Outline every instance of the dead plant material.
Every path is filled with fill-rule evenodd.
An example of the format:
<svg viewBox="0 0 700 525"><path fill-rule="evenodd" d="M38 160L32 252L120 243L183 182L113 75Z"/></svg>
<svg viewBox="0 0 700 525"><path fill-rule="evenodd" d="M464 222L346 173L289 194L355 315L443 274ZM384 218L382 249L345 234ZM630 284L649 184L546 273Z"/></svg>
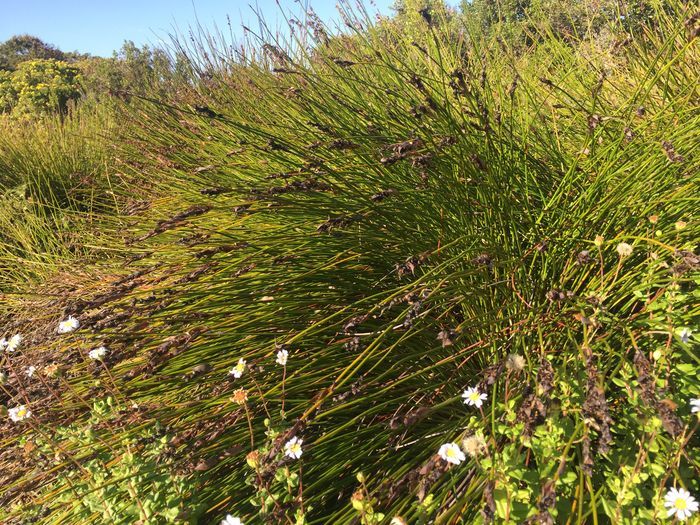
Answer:
<svg viewBox="0 0 700 525"><path fill-rule="evenodd" d="M154 229L143 235L127 241L127 244L131 244L143 241L180 225L186 220L193 217L199 216L211 210L211 206L201 205L195 205L182 212L168 219L159 221Z"/></svg>
<svg viewBox="0 0 700 525"><path fill-rule="evenodd" d="M345 215L338 217L329 219L317 227L316 231L320 233L327 233L335 229L341 229L349 226L353 223L357 221L361 220L362 216L358 214L353 215Z"/></svg>
<svg viewBox="0 0 700 525"><path fill-rule="evenodd" d="M554 371L551 365L547 359L542 358L540 362L540 367L538 372L536 392L533 392L530 387L526 387L524 393L524 400L518 411L517 420L524 423L523 435L530 436L535 427L543 423L546 417L551 400L550 395L554 385Z"/></svg>
<svg viewBox="0 0 700 525"><path fill-rule="evenodd" d="M206 258L211 257L217 254L224 253L228 253L239 250L244 249L250 246L248 242L240 242L233 244L227 244L216 247L206 249L202 250L195 254L195 258Z"/></svg>
<svg viewBox="0 0 700 525"><path fill-rule="evenodd" d="M589 423L598 433L598 445L597 450L599 454L606 454L610 449L610 445L613 441L610 430L610 426L613 422L609 412L604 390L600 384L598 370L596 366L594 353L588 350L586 358L586 368L587 378L586 399L583 406L583 414Z"/></svg>
<svg viewBox="0 0 700 525"><path fill-rule="evenodd" d="M674 275L679 276L684 274L690 271L694 271L700 269L700 256L688 250L677 250L674 255L677 262L671 269L671 271Z"/></svg>
<svg viewBox="0 0 700 525"><path fill-rule="evenodd" d="M390 188L390 189L383 190L371 196L371 200L374 202L380 202L391 196L397 195L398 191Z"/></svg>
<svg viewBox="0 0 700 525"><path fill-rule="evenodd" d="M214 262L210 262L196 269L189 273L185 276L179 279L174 282L175 285L189 283L196 281L203 275L218 266L218 264Z"/></svg>
<svg viewBox="0 0 700 525"><path fill-rule="evenodd" d="M678 436L683 430L683 423L676 414L673 406L665 400L659 401L657 397L655 379L652 372L651 364L641 351L637 350L634 356L633 361L637 371L640 390L640 396L646 405L656 410L659 417L665 430L674 437Z"/></svg>
<svg viewBox="0 0 700 525"><path fill-rule="evenodd" d="M431 254L430 252L425 252L417 256L412 256L408 258L405 262L401 263L395 265L395 270L399 278L409 274L411 275L415 275L415 270L421 265L425 263L428 259Z"/></svg>

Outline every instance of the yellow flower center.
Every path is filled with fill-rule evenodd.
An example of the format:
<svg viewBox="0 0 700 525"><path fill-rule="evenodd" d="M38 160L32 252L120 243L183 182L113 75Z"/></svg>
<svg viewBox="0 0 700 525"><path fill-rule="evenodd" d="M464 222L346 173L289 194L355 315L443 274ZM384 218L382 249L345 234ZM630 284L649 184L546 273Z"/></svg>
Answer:
<svg viewBox="0 0 700 525"><path fill-rule="evenodd" d="M26 416L27 410L26 408L22 408L17 411L17 417L22 418Z"/></svg>
<svg viewBox="0 0 700 525"><path fill-rule="evenodd" d="M452 458L457 456L455 455L457 455L455 450L451 447L447 449L446 454L447 456Z"/></svg>
<svg viewBox="0 0 700 525"><path fill-rule="evenodd" d="M675 508L680 510L684 510L687 509L687 503L685 499L683 499L679 498L675 500Z"/></svg>
<svg viewBox="0 0 700 525"><path fill-rule="evenodd" d="M475 392L470 394L470 400L473 401L478 401L480 398L480 394L477 392Z"/></svg>

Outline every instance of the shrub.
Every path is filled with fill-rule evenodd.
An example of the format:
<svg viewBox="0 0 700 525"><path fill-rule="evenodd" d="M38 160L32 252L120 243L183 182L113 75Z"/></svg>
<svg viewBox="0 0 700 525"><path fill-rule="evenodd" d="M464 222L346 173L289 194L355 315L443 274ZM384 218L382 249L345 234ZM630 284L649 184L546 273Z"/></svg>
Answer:
<svg viewBox="0 0 700 525"><path fill-rule="evenodd" d="M14 72L2 72L0 79L0 107L6 112L11 112L13 116L29 116L54 112L65 113L68 108L69 102L78 99L80 95L80 78L79 71L74 67L62 62L52 59L26 61L19 64Z"/></svg>

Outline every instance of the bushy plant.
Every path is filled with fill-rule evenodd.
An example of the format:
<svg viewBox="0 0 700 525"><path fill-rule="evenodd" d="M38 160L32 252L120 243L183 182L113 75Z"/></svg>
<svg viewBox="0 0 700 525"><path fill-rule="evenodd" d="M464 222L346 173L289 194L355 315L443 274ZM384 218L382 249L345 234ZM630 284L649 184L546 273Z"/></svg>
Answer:
<svg viewBox="0 0 700 525"><path fill-rule="evenodd" d="M530 50L459 27L449 10L421 9L408 20L378 22L345 6L347 34L335 37L311 15L286 45L264 30L257 49L231 65L227 48L211 37L179 44L197 73L166 100L147 98L125 106L117 156L126 181L139 181L142 216L120 223L119 256L95 265L114 281L85 286L94 295L68 298L62 308L81 319L76 335L44 335L43 345L59 345L82 357L81 348L107 339L114 355L97 367L75 358L57 410L66 411L103 388L143 407L171 434L173 451L207 511L204 522L239 517L246 523L660 523L668 516L664 500L672 486L698 494L697 416L690 401L700 394L697 371L698 275L696 198L698 158L692 146L700 119L694 109L698 76L693 11L679 2L671 15L661 9L647 32L629 38L614 20L609 28L618 43L609 49L546 31ZM45 494L35 501L48 508L45 523L58 523L64 517ZM20 387L4 386L8 400L23 400ZM36 403L37 421L48 406Z"/></svg>
<svg viewBox="0 0 700 525"><path fill-rule="evenodd" d="M52 59L39 59L22 62L18 65L15 71L3 73L0 77L0 107L6 112L11 112L13 116L29 116L53 112L66 113L70 101L78 99L80 95L80 78L79 71L74 67L66 63Z"/></svg>
<svg viewBox="0 0 700 525"><path fill-rule="evenodd" d="M52 505L60 510L60 519L77 523L108 522L118 524L141 523L145 525L196 523L198 512L194 488L185 477L168 470L169 437L157 423L132 434L121 441L114 442L110 429L117 419L124 416L125 408L118 405L114 398L109 397L94 402L88 420L77 424L42 430L34 441L25 441L24 446L32 451L33 461L46 467L55 464L64 466L64 475L45 488L46 493L54 498ZM46 511L40 506L27 505L21 509L24 519L42 518Z"/></svg>

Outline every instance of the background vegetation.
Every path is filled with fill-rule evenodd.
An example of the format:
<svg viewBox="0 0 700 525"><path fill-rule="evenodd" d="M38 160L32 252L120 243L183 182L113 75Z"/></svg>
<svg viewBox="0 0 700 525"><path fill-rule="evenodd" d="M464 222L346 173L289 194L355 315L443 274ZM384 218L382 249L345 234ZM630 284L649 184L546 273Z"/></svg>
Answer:
<svg viewBox="0 0 700 525"><path fill-rule="evenodd" d="M288 39L269 31L264 23L237 48L220 35L195 28L164 51L127 46L113 59L32 55L30 61L15 61L0 80L5 89L28 70L36 72L27 103L6 104L0 139L2 337L24 336L17 350L3 352L2 401L8 409L24 404L32 410L27 420L2 422L2 519L3 523L216 523L229 514L249 523L660 523L668 520L663 497L672 486L698 494L698 419L689 402L698 396L698 156L698 17L691 4L471 3L459 10L409 0L397 4L395 17L378 19L343 3L344 30L332 32L310 12L291 22ZM442 444L453 442L464 450L465 461L451 465L437 454ZM473 386L488 397L479 408L462 403L462 391ZM70 315L80 321L77 331L58 335L56 326ZM299 459L284 453L293 436L303 440ZM66 83L81 91L59 104ZM89 352L102 345L105 355L91 359Z"/></svg>

